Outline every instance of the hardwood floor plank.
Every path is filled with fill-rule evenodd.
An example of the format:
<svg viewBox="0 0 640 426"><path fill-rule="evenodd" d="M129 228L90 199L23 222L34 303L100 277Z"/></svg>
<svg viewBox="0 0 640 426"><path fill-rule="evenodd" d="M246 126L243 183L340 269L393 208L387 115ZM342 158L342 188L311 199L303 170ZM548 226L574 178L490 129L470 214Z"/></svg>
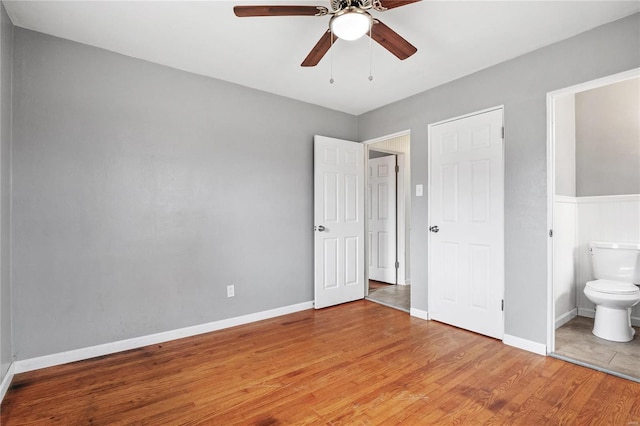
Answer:
<svg viewBox="0 0 640 426"><path fill-rule="evenodd" d="M93 424L98 425L140 424L220 425L393 424L632 424L640 419L640 384L554 359L525 352L508 346L499 341L435 322L413 318L404 313L365 300L317 311L311 310L94 359L16 375L0 409L1 425Z"/></svg>

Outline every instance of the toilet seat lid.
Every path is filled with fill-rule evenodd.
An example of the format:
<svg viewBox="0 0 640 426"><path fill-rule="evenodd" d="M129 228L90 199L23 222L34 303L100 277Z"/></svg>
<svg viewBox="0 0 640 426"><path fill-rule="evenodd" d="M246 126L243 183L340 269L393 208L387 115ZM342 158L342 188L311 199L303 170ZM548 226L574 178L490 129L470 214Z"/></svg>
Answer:
<svg viewBox="0 0 640 426"><path fill-rule="evenodd" d="M586 283L586 287L598 292L612 294L634 294L640 292L640 289L635 285L631 283L622 282L620 281L604 280L599 280L591 281Z"/></svg>

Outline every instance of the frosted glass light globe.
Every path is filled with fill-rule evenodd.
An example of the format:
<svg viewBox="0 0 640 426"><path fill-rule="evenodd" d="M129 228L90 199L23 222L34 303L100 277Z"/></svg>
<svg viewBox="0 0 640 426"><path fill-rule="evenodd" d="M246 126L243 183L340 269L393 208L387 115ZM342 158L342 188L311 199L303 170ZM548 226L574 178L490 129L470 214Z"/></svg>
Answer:
<svg viewBox="0 0 640 426"><path fill-rule="evenodd" d="M333 16L330 22L330 29L338 38L349 41L355 40L366 34L369 30L372 18L368 13L354 7L350 7Z"/></svg>

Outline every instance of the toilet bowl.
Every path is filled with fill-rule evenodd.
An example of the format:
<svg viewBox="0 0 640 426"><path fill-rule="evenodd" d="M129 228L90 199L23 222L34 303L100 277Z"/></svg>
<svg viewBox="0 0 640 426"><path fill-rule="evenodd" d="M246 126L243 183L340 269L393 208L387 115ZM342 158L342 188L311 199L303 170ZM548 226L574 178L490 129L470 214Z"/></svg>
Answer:
<svg viewBox="0 0 640 426"><path fill-rule="evenodd" d="M630 320L631 308L640 302L640 251L640 244L630 243L600 242L591 242L588 247L592 257L593 273L595 280L587 282L584 291L585 296L596 305L596 309L593 334L603 339L618 342L627 342L632 340L635 333Z"/></svg>
<svg viewBox="0 0 640 426"><path fill-rule="evenodd" d="M631 308L640 302L640 289L636 285L624 282L605 280L596 280L587 282L584 293L588 299L596 305L596 311L593 332L594 335L603 339L619 342L627 342L633 339L635 332L630 323L630 316Z"/></svg>

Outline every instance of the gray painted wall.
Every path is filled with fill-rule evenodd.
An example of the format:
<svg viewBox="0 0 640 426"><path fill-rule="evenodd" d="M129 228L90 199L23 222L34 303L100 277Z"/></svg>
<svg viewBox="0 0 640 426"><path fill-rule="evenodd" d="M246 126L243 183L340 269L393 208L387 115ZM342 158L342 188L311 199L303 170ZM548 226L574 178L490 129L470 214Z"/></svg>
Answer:
<svg viewBox="0 0 640 426"><path fill-rule="evenodd" d="M576 130L575 107L575 94L570 94L557 97L555 101L555 188L556 195L576 197Z"/></svg>
<svg viewBox="0 0 640 426"><path fill-rule="evenodd" d="M566 87L635 68L640 66L640 15L636 14L546 47L363 115L358 117L359 139L365 140L411 128L411 155L412 185L427 184L428 169L427 124L499 105L504 105L506 133L505 174L505 333L542 344L546 343L547 301L547 235L546 142L547 136L546 93ZM411 245L412 307L427 311L427 197L412 198L412 224Z"/></svg>
<svg viewBox="0 0 640 426"><path fill-rule="evenodd" d="M0 382L4 378L12 359L12 327L10 271L10 204L11 158L11 78L13 47L13 26L6 12L4 5L0 4Z"/></svg>
<svg viewBox="0 0 640 426"><path fill-rule="evenodd" d="M576 154L577 171L576 183L578 196L587 196L633 194L640 194L640 79L638 78L575 94L576 144Z"/></svg>
<svg viewBox="0 0 640 426"><path fill-rule="evenodd" d="M354 140L357 136L357 117L235 85L179 71L16 27L14 48L13 229L14 349L19 360L204 323L313 300L312 153L313 134ZM235 298L226 298L226 285L235 284Z"/></svg>

